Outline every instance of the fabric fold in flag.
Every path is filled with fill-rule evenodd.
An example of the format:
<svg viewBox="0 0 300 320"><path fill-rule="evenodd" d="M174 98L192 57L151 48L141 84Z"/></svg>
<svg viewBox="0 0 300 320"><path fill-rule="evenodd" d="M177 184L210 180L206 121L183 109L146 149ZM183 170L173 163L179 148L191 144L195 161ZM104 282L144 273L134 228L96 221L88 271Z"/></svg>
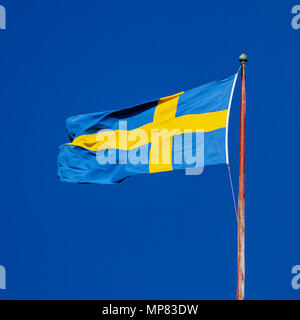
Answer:
<svg viewBox="0 0 300 320"><path fill-rule="evenodd" d="M187 91L132 107L123 109L74 116L67 119L67 130L70 141L59 148L58 163L58 176L61 181L81 183L111 184L120 182L126 178L134 175L167 171L211 165L228 163L228 125L231 101L237 76L236 74L228 78L212 82Z"/></svg>

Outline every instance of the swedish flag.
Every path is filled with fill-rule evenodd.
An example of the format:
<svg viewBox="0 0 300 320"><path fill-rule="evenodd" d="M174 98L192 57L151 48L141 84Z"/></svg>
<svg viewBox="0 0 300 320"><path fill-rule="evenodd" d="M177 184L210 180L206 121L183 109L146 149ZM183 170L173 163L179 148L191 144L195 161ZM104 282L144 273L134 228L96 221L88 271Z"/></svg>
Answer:
<svg viewBox="0 0 300 320"><path fill-rule="evenodd" d="M89 183L106 184L119 183L127 177L144 173L152 173L197 167L200 163L190 163L182 154L187 150L194 154L201 143L202 165L208 165L228 163L228 124L231 102L237 74L227 78L212 82L190 90L132 107L124 109L74 116L67 119L67 130L70 141L59 148L58 163L58 177L63 181L77 183ZM202 140L193 139L193 134L202 133Z"/></svg>

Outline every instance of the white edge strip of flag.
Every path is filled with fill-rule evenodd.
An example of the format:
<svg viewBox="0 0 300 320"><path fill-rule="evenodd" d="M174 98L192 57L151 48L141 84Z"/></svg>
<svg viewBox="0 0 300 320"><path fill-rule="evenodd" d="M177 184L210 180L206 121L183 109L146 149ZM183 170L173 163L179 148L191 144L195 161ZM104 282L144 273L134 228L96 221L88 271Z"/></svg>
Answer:
<svg viewBox="0 0 300 320"><path fill-rule="evenodd" d="M226 164L229 165L229 160L228 143L228 135L229 123L230 113L232 101L234 91L238 75L240 71L240 69L236 74L233 84L230 97L228 111L227 115L226 128L226 139L225 143L226 149Z"/></svg>

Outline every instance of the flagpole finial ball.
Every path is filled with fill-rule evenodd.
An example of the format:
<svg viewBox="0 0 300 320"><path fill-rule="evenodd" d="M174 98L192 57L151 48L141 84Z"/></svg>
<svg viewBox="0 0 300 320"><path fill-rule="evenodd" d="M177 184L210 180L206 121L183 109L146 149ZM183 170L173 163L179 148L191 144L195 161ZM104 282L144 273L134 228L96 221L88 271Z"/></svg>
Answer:
<svg viewBox="0 0 300 320"><path fill-rule="evenodd" d="M248 58L246 54L244 53L242 53L239 58L240 63L242 64L246 64L248 60Z"/></svg>

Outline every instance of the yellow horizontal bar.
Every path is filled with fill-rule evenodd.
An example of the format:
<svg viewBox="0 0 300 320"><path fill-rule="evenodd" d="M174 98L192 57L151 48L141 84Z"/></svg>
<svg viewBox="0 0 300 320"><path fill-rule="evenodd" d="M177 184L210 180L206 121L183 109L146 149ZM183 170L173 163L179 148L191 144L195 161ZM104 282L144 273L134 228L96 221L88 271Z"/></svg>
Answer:
<svg viewBox="0 0 300 320"><path fill-rule="evenodd" d="M227 127L226 126L227 114L227 110L223 110L221 111L213 112L202 114L194 114L181 116L173 119L161 122L151 123L144 125L139 128L127 131L125 130L103 131L97 134L83 135L74 139L73 142L67 144L79 146L92 151L103 150L110 148L113 148L125 150L129 150L140 147L151 142L151 136L152 130L158 131L161 130L166 129L170 131L175 130L171 135L176 135L183 134L185 129L194 132L198 130L203 130L204 132L208 132Z"/></svg>

